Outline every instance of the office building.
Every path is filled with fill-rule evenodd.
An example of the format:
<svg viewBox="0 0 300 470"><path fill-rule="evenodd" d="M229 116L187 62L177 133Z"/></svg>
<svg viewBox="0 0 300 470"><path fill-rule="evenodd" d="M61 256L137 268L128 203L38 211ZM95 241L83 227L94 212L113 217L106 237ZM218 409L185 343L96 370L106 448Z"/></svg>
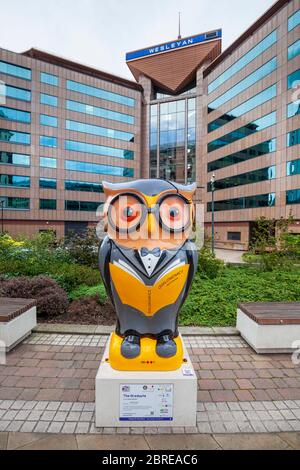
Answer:
<svg viewBox="0 0 300 470"><path fill-rule="evenodd" d="M0 99L5 102L0 106L0 162L1 178L0 197L4 206L4 229L16 234L22 232L30 234L37 230L54 229L60 237L70 230L79 230L96 221L95 207L103 200L100 183L102 179L118 181L130 178L162 178L184 183L196 181L199 187L196 197L205 205L205 223L207 234L211 231L212 204L211 177L215 177L214 205L216 246L225 248L248 249L257 217L276 218L294 216L295 222L289 230L300 234L300 119L300 0L279 0L252 25L230 46L222 52L222 30L218 29L152 46L127 53L126 62L135 80L127 80L33 49L21 54L0 50Z"/></svg>

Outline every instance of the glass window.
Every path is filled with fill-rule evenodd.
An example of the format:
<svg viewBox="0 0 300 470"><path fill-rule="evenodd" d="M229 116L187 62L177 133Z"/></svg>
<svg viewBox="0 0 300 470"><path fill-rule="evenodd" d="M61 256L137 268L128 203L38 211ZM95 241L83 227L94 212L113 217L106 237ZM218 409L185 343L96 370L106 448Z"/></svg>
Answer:
<svg viewBox="0 0 300 470"><path fill-rule="evenodd" d="M211 102L208 106L208 113L218 108L237 95L265 77L275 70L277 66L277 58L275 57L269 61L242 80L233 86L217 98Z"/></svg>
<svg viewBox="0 0 300 470"><path fill-rule="evenodd" d="M243 138L247 136L251 135L264 129L275 124L276 122L276 112L273 112L260 118L252 122L245 126L244 126L208 143L207 149L209 153L210 152L234 142Z"/></svg>
<svg viewBox="0 0 300 470"><path fill-rule="evenodd" d="M187 183L191 183L196 181L196 149L195 151L196 143L196 102L195 98L192 98L187 101L188 105L187 128L187 162L186 177Z"/></svg>
<svg viewBox="0 0 300 470"><path fill-rule="evenodd" d="M39 202L39 207L40 209L51 210L56 210L56 200L54 199L40 199Z"/></svg>
<svg viewBox="0 0 300 470"><path fill-rule="evenodd" d="M121 104L132 107L136 106L135 105L135 99L119 94L115 93L99 88L87 85L77 82L71 80L67 80L67 89L73 91L92 96L109 101L115 102Z"/></svg>
<svg viewBox="0 0 300 470"><path fill-rule="evenodd" d="M287 117L289 118L294 116L300 114L300 101L294 101L296 102L289 103L287 106Z"/></svg>
<svg viewBox="0 0 300 470"><path fill-rule="evenodd" d="M65 163L65 169L70 170L82 172L111 175L116 176L121 176L134 177L134 169L130 168L115 166L99 164L94 163L66 160Z"/></svg>
<svg viewBox="0 0 300 470"><path fill-rule="evenodd" d="M195 181L196 176L195 159L196 127L196 102L195 98L187 98L151 105L150 110L150 174L152 178L159 178L178 181L183 183ZM159 165L157 160L159 157Z"/></svg>
<svg viewBox="0 0 300 470"><path fill-rule="evenodd" d="M287 205L292 204L299 204L300 202L300 189L294 189L292 190L287 190L286 193L286 203Z"/></svg>
<svg viewBox="0 0 300 470"><path fill-rule="evenodd" d="M30 143L30 134L11 130L8 130L0 128L0 141L2 141L19 144L29 145Z"/></svg>
<svg viewBox="0 0 300 470"><path fill-rule="evenodd" d="M6 97L18 100L31 102L31 91L25 89L12 86L5 84L4 83L4 87L0 87L0 96Z"/></svg>
<svg viewBox="0 0 300 470"><path fill-rule="evenodd" d="M288 31L290 31L294 29L294 28L300 24L300 9L299 9L292 15L288 18Z"/></svg>
<svg viewBox="0 0 300 470"><path fill-rule="evenodd" d="M28 80L31 80L31 70L23 67L8 63L9 62L0 61L0 72L9 75Z"/></svg>
<svg viewBox="0 0 300 470"><path fill-rule="evenodd" d="M14 197L0 196L0 201L4 201L3 207L4 209L21 210L29 210L30 206L30 199L28 198Z"/></svg>
<svg viewBox="0 0 300 470"><path fill-rule="evenodd" d="M40 114L40 125L55 127L57 127L58 123L58 121L57 117L53 116L46 115L42 114Z"/></svg>
<svg viewBox="0 0 300 470"><path fill-rule="evenodd" d="M186 148L185 141L187 133L186 124L186 100L179 100L160 104L160 118L159 122L160 126L159 141L159 173L158 177L163 179L172 180L184 183L186 180ZM194 144L193 139L193 119L190 119L191 129L189 133L190 141L190 150L192 150ZM190 165L193 159L192 152L190 155Z"/></svg>
<svg viewBox="0 0 300 470"><path fill-rule="evenodd" d="M207 171L209 172L217 170L228 166L246 161L275 151L276 149L276 138L269 140L248 148L242 150L213 161L209 162L207 165Z"/></svg>
<svg viewBox="0 0 300 470"><path fill-rule="evenodd" d="M66 109L86 114L103 118L109 120L117 121L122 122L129 124L134 124L134 116L110 110L105 108L94 106L87 104L75 101L70 100L66 100Z"/></svg>
<svg viewBox="0 0 300 470"><path fill-rule="evenodd" d="M299 39L288 47L288 60L292 60L292 59L300 54L300 39Z"/></svg>
<svg viewBox="0 0 300 470"><path fill-rule="evenodd" d="M238 117L239 117L260 105L275 97L277 92L277 88L276 83L270 87L264 90L251 98L225 114L216 119L208 124L208 132L211 132L219 128Z"/></svg>
<svg viewBox="0 0 300 470"><path fill-rule="evenodd" d="M150 177L153 178L157 178L157 156L158 134L158 104L154 104L150 106Z"/></svg>
<svg viewBox="0 0 300 470"><path fill-rule="evenodd" d="M134 151L128 150L99 145L69 140L65 140L65 149L68 150L81 152L94 154L99 155L105 155L118 158L128 159L132 160L134 157Z"/></svg>
<svg viewBox="0 0 300 470"><path fill-rule="evenodd" d="M274 179L276 175L276 170L275 166L270 166L245 173L221 179L215 181L215 191L248 184L260 182L262 181ZM210 192L211 190L211 183L207 183L207 191Z"/></svg>
<svg viewBox="0 0 300 470"><path fill-rule="evenodd" d="M300 128L295 130L294 130L288 133L287 136L287 147L290 147L296 145L300 143Z"/></svg>
<svg viewBox="0 0 300 470"><path fill-rule="evenodd" d="M40 157L40 165L41 167L52 168L57 168L57 162L56 158L46 157Z"/></svg>
<svg viewBox="0 0 300 470"><path fill-rule="evenodd" d="M85 133L95 135L106 137L114 139L122 140L130 142L134 142L134 134L126 132L108 128L98 126L79 122L70 120L66 120L66 129L68 130Z"/></svg>
<svg viewBox="0 0 300 470"><path fill-rule="evenodd" d="M41 188L56 189L57 187L56 179L46 178L40 178L39 181L39 187Z"/></svg>
<svg viewBox="0 0 300 470"><path fill-rule="evenodd" d="M66 200L65 203L65 210L80 211L91 211L95 212L98 208L98 207L104 205L100 201L96 202L84 201L78 201Z"/></svg>
<svg viewBox="0 0 300 470"><path fill-rule="evenodd" d="M231 231L227 232L227 240L238 241L242 240L241 239L241 232L236 232Z"/></svg>
<svg viewBox="0 0 300 470"><path fill-rule="evenodd" d="M239 59L221 74L208 85L208 93L211 93L213 91L235 74L244 68L248 64L270 47L276 42L277 38L277 33L275 29L274 31L265 38L260 42L253 48L249 50L246 54Z"/></svg>
<svg viewBox="0 0 300 470"><path fill-rule="evenodd" d="M14 153L10 152L0 151L0 164L9 165L15 165L30 166L30 157L31 156L22 154Z"/></svg>
<svg viewBox="0 0 300 470"><path fill-rule="evenodd" d="M40 103L43 104L56 107L58 106L58 98L55 96L43 93L41 93L40 96Z"/></svg>
<svg viewBox="0 0 300 470"><path fill-rule="evenodd" d="M287 80L287 87L288 89L295 88L297 84L300 80L300 69L299 69L288 75Z"/></svg>
<svg viewBox="0 0 300 470"><path fill-rule="evenodd" d="M288 161L287 164L287 176L296 175L296 174L300 174L300 159L294 159L296 160Z"/></svg>
<svg viewBox="0 0 300 470"><path fill-rule="evenodd" d="M43 83L55 86L58 86L58 77L55 75L43 72L41 72L40 75L40 81Z"/></svg>
<svg viewBox="0 0 300 470"><path fill-rule="evenodd" d="M22 111L17 109L0 106L0 119L4 119L14 121L26 123L30 123L31 119L31 116L30 112Z"/></svg>
<svg viewBox="0 0 300 470"><path fill-rule="evenodd" d="M103 193L103 187L101 183L97 183L85 182L74 180L66 180L65 183L65 190L91 192Z"/></svg>
<svg viewBox="0 0 300 470"><path fill-rule="evenodd" d="M40 146L50 147L54 147L53 148L57 147L57 138L52 136L40 136L40 142L39 140Z"/></svg>
<svg viewBox="0 0 300 470"><path fill-rule="evenodd" d="M215 201L214 206L214 211L224 211L229 210L244 209L261 207L274 206L275 204L275 193L269 193L267 194L259 195L244 197L230 199L218 201ZM212 203L208 201L207 206L207 211L211 213L212 207Z"/></svg>
<svg viewBox="0 0 300 470"><path fill-rule="evenodd" d="M30 177L28 176L10 175L4 174L0 174L0 186L9 186L25 188L29 188L30 186Z"/></svg>

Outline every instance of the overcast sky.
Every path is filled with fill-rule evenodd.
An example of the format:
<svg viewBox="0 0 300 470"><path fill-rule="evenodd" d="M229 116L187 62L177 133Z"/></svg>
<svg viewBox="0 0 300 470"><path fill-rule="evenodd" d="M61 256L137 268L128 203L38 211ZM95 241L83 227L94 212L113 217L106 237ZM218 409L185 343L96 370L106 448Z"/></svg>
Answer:
<svg viewBox="0 0 300 470"><path fill-rule="evenodd" d="M240 0L8 0L0 0L1 21L0 34L0 47L18 52L34 47L119 75L132 78L131 74L125 63L125 52L176 39L178 32L178 11L181 11L181 32L183 37L214 29L223 28L223 50L229 45L248 27L273 4L275 0L251 0L247 2Z"/></svg>

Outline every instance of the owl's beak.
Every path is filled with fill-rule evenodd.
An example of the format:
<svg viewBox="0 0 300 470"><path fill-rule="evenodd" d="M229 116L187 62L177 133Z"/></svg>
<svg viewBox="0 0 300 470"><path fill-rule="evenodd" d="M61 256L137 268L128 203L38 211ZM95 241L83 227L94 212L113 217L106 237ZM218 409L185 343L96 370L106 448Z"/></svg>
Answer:
<svg viewBox="0 0 300 470"><path fill-rule="evenodd" d="M150 213L149 215L148 213L148 235L152 238L154 234L155 235L156 226L156 222L154 214Z"/></svg>

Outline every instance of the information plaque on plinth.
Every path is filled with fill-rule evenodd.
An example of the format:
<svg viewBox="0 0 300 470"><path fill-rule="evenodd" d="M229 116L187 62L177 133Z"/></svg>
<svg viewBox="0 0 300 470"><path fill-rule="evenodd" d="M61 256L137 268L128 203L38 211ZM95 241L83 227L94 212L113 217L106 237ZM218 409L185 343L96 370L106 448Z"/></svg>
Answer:
<svg viewBox="0 0 300 470"><path fill-rule="evenodd" d="M103 356L96 378L96 427L113 427L178 426L196 426L197 392L197 380L195 372L185 347L183 347L183 363L177 370L169 371L121 371L113 369L109 362L109 342Z"/></svg>

